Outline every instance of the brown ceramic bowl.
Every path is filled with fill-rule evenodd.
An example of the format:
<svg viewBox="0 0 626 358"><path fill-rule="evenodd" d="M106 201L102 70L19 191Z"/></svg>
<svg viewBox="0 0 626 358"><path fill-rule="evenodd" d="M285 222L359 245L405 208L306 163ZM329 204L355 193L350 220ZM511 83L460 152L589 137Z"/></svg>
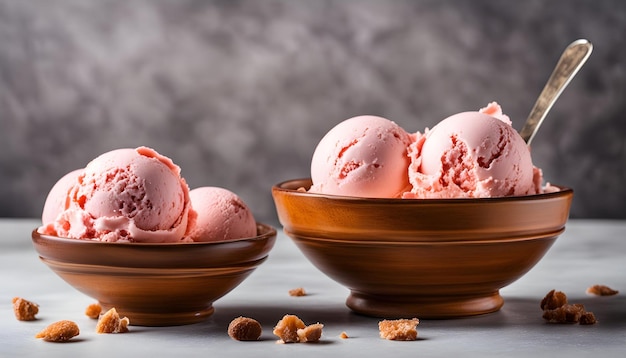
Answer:
<svg viewBox="0 0 626 358"><path fill-rule="evenodd" d="M286 232L310 261L325 274L351 290L346 305L357 313L380 317L454 318L498 311L504 303L499 290L520 278L538 262L564 230L573 196L572 189L561 187L558 192L527 196L478 199L388 199L360 198L308 193L298 188L308 189L311 184L310 178L288 181L275 185L272 191L279 219Z"/></svg>
<svg viewBox="0 0 626 358"><path fill-rule="evenodd" d="M99 301L105 311L115 306L120 315L129 317L131 325L150 326L165 326L189 324L202 321L214 313L213 302L231 291L265 261L276 240L276 231L273 227L258 223L256 237L222 242L202 243L161 244L141 243L112 243L61 238L32 232L32 240L41 260L63 279L78 290Z"/></svg>

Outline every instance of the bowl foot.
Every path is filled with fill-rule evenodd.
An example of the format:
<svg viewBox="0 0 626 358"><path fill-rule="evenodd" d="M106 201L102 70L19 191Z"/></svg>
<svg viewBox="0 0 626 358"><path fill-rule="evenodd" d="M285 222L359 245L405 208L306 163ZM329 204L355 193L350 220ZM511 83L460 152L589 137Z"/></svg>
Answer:
<svg viewBox="0 0 626 358"><path fill-rule="evenodd" d="M165 308L162 307L156 310L159 312L139 311L131 308L115 307L121 317L128 317L131 326L175 326L191 324L202 322L214 313L214 309L212 305L199 310L180 312L182 311L169 311ZM113 307L105 304L101 303L104 312Z"/></svg>
<svg viewBox="0 0 626 358"><path fill-rule="evenodd" d="M458 318L489 313L497 311L501 308L504 302L498 291L482 295L462 296L418 296L390 297L371 295L352 291L346 301L346 305L352 310L357 313L369 316L388 318L409 318L416 317L422 319L437 319Z"/></svg>

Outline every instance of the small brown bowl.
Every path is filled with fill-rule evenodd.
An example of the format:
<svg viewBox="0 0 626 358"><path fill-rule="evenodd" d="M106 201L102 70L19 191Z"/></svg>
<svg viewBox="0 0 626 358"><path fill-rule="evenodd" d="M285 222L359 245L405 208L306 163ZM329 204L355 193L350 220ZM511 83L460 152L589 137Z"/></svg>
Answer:
<svg viewBox="0 0 626 358"><path fill-rule="evenodd" d="M275 242L276 230L271 226L257 223L257 237L222 242L173 244L169 243L112 243L71 239L39 234L35 229L32 233L32 240L41 260L63 279L78 290L99 301L104 311L114 307L123 316L128 316L131 325L148 326L166 326L190 324L206 320L214 311L213 302L231 291L265 261Z"/></svg>
<svg viewBox="0 0 626 358"><path fill-rule="evenodd" d="M455 318L498 311L504 302L498 291L523 276L541 259L565 228L573 195L572 189L561 187L559 192L525 196L477 199L390 199L362 198L306 193L311 184L310 179L298 179L278 184L271 188L279 219L285 230L308 259L323 273L351 290L346 302L348 307L358 313L379 317Z"/></svg>

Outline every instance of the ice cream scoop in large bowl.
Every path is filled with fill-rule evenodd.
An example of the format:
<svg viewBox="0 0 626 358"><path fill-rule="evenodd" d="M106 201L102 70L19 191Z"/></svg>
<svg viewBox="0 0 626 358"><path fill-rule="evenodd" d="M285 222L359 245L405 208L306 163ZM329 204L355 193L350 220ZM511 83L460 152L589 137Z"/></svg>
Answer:
<svg viewBox="0 0 626 358"><path fill-rule="evenodd" d="M261 264L265 261L275 241L277 231L272 227L258 222L256 237L214 242L165 243L128 243L70 239L41 234L34 230L32 236L34 246L42 261L64 280L78 290L95 299L106 309L115 307L120 314L129 318L131 325L152 326L165 326L197 323L209 317L214 311L213 302L222 297L235 288Z"/></svg>
<svg viewBox="0 0 626 358"><path fill-rule="evenodd" d="M334 280L351 290L346 304L352 311L371 316L388 317L450 318L483 314L499 310L504 302L498 291L520 278L541 259L565 228L573 195L572 189L560 187L558 191L533 195L468 199L399 199L365 198L309 193L310 179L284 181L272 187L272 191L279 219L285 231L314 266Z"/></svg>

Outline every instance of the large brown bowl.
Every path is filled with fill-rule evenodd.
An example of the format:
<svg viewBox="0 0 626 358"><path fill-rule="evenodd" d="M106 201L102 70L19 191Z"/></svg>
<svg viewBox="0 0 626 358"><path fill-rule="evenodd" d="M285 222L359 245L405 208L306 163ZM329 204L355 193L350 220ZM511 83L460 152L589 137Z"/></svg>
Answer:
<svg viewBox="0 0 626 358"><path fill-rule="evenodd" d="M150 326L166 326L196 323L204 320L214 312L213 302L231 291L265 261L275 242L277 232L273 227L258 223L256 237L229 241L204 243L157 244L147 243L114 243L69 239L39 234L35 229L32 233L32 240L41 260L63 279L78 290L99 301L105 311L115 306L120 315L129 317L131 325Z"/></svg>
<svg viewBox="0 0 626 358"><path fill-rule="evenodd" d="M541 259L565 228L574 191L563 187L557 192L526 196L478 199L390 199L360 198L306 193L311 184L310 179L298 179L278 184L271 188L279 219L286 232L310 261L323 273L351 290L346 302L348 307L358 313L379 317L454 318L498 311L504 303L498 291L523 276Z"/></svg>

